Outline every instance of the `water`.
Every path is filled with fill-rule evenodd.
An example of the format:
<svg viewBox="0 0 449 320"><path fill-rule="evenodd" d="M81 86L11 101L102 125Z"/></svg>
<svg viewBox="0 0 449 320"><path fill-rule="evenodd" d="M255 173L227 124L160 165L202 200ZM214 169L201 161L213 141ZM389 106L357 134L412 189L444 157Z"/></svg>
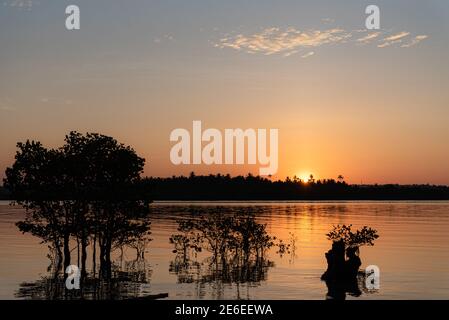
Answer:
<svg viewBox="0 0 449 320"><path fill-rule="evenodd" d="M366 225L378 230L379 238L372 247L361 247L362 269L369 265L377 265L380 269L380 290L364 292L358 297L347 295L346 299L449 299L449 202L232 202L216 203L160 202L152 205L153 212L151 241L147 247L145 256L149 269L150 281L140 287L141 294L169 293L168 299L324 299L327 292L326 284L319 279L326 268L325 253L332 245L325 235L335 224L353 224L357 229ZM257 216L257 221L266 224L268 233L290 244L294 238L296 248L280 257L275 247L269 250L266 258L274 263L258 281L226 282L219 279L197 277L195 267L188 270L182 275L193 276L190 283L180 283L180 276L170 269L170 264L176 257L168 238L176 232L177 225L176 220L182 217L188 218L198 212L233 212L253 211ZM20 233L14 224L25 216L21 207L10 207L8 202L0 202L0 299L15 299L21 283L35 281L45 274L49 263L47 246L39 243L39 239L29 235ZM124 253L124 260L134 260L135 250L127 249ZM201 253L196 260L204 260L207 254Z"/></svg>

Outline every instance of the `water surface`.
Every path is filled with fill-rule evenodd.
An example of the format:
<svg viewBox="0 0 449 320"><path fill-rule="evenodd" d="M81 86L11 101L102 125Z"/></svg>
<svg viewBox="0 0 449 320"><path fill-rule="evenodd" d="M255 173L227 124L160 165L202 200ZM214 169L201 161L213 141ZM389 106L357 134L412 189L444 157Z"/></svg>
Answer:
<svg viewBox="0 0 449 320"><path fill-rule="evenodd" d="M373 247L361 247L362 268L371 265L377 265L381 272L380 289L372 292L364 292L358 297L347 296L348 299L449 299L449 202L222 202L218 203L196 202L160 202L152 204L152 240L147 247L145 256L150 281L139 288L141 294L169 293L169 299L324 299L327 292L326 284L319 279L326 268L325 253L332 245L325 235L335 224L353 224L357 229L366 225L378 230L380 236ZM276 248L270 249L266 258L273 263L265 269L266 273L257 281L228 282L217 279L200 277L196 268L184 270L184 274L176 273L172 265L176 257L168 238L177 231L176 219L193 217L199 212L255 212L258 222L266 224L269 234L290 243L295 242L295 249L281 256L276 253ZM35 281L46 274L49 262L47 257L48 247L37 238L19 232L15 223L24 217L24 210L19 207L11 207L8 202L0 202L0 299L20 298L17 294L21 283ZM124 260L134 260L135 252L128 248L124 253ZM198 262L206 258L203 254L199 254ZM185 281L186 272L192 281Z"/></svg>

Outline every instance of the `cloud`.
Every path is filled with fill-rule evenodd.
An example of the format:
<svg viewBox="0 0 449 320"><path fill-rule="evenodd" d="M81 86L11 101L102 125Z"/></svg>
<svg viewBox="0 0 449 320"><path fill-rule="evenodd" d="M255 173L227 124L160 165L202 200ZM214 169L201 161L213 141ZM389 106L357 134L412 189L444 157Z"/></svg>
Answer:
<svg viewBox="0 0 449 320"><path fill-rule="evenodd" d="M10 0L2 3L4 4L2 5L9 7L18 8L18 9L30 11L32 8L34 6L39 4L39 2L32 0Z"/></svg>
<svg viewBox="0 0 449 320"><path fill-rule="evenodd" d="M363 37L356 40L358 42L364 44L370 43L371 42L377 38L378 38L381 33L379 32L373 32L375 33L371 33Z"/></svg>
<svg viewBox="0 0 449 320"><path fill-rule="evenodd" d="M291 27L284 30L275 27L265 29L261 32L250 35L245 35L241 34L231 37L222 38L216 46L220 48L229 48L250 53L261 53L267 55L279 53L285 53L284 56L289 56L300 49L318 47L327 44L332 44L342 42L352 36L351 33L337 28L322 30L315 30L301 31Z"/></svg>
<svg viewBox="0 0 449 320"><path fill-rule="evenodd" d="M403 31L403 32L398 33L387 37L383 39L381 44L378 45L379 48L384 48L394 44L401 43L405 37L409 36L411 32L407 32Z"/></svg>
<svg viewBox="0 0 449 320"><path fill-rule="evenodd" d="M376 46L379 48L383 48L388 47L396 43L400 43L402 41L396 41L392 42L385 42L378 45Z"/></svg>
<svg viewBox="0 0 449 320"><path fill-rule="evenodd" d="M345 30L341 28L330 28L301 30L291 27L284 29L277 27L270 27L255 33L249 34L236 33L224 34L221 39L212 44L221 49L228 48L247 53L269 55L280 54L284 57L289 57L299 52L303 51L301 57L306 58L314 54L316 50L311 51L310 49L320 47L326 45L362 45L373 44L380 48L384 48L395 45L405 48L411 47L426 39L428 35L420 35L414 36L409 31L404 31L393 33L382 30L371 31L366 29L352 30ZM332 21L332 19L321 19L323 23Z"/></svg>
<svg viewBox="0 0 449 320"><path fill-rule="evenodd" d="M385 38L384 41L388 41L386 42L392 41L396 41L401 39L409 35L411 33L409 32L401 32L399 33Z"/></svg>
<svg viewBox="0 0 449 320"><path fill-rule="evenodd" d="M170 34L165 34L159 37L154 38L153 41L153 42L158 43L160 43L164 41L174 41L174 36Z"/></svg>
<svg viewBox="0 0 449 320"><path fill-rule="evenodd" d="M307 58L313 56L315 54L312 50L311 52L309 52L301 56L303 58Z"/></svg>
<svg viewBox="0 0 449 320"><path fill-rule="evenodd" d="M331 24L335 22L335 19L331 18L325 18L321 19L322 22L326 24Z"/></svg>
<svg viewBox="0 0 449 320"><path fill-rule="evenodd" d="M298 50L292 50L294 51L290 51L284 54L284 57L288 57L294 54L298 53Z"/></svg>
<svg viewBox="0 0 449 320"><path fill-rule="evenodd" d="M424 40L428 38L428 36L426 35L418 35L409 42L400 46L403 48L408 48L415 45Z"/></svg>

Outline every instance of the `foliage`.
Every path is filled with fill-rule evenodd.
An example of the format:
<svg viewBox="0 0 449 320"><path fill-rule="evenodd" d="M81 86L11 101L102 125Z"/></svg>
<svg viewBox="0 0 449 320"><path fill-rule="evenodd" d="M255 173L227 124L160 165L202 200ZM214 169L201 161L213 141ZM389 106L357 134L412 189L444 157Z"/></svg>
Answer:
<svg viewBox="0 0 449 320"><path fill-rule="evenodd" d="M379 237L376 230L369 227L365 226L361 229L354 232L351 230L352 224L348 225L340 225L334 226L332 231L327 234L326 235L328 239L336 242L343 241L346 247L359 247L364 245L373 246L375 240Z"/></svg>
<svg viewBox="0 0 449 320"><path fill-rule="evenodd" d="M87 247L92 241L94 246L98 243L100 250L100 269L109 276L111 272L111 250L125 246L134 247L142 255L142 245L150 240L149 201L147 192L138 187L145 160L139 157L131 147L123 145L113 138L95 133L81 134L73 131L66 136L62 147L55 149L47 149L39 142L29 140L24 143L18 143L15 161L11 167L7 169L4 184L18 204L22 205L27 211L25 219L16 224L21 231L30 233L42 239L43 243L49 243L55 250L59 258L64 254L64 268L70 264L70 239L76 239L82 253L82 273L86 272Z"/></svg>
<svg viewBox="0 0 449 320"><path fill-rule="evenodd" d="M215 213L202 214L178 220L178 234L171 235L170 242L174 247L175 259L170 265L170 272L176 273L181 283L190 282L204 283L219 280L225 283L236 282L258 282L266 278L268 268L272 267L273 263L265 258L265 251L275 244L275 237L271 237L267 232L266 225L257 222L254 215L248 212L231 214L220 208ZM208 252L212 254L200 262L195 260L198 252ZM279 250L286 251L289 246L280 241Z"/></svg>
<svg viewBox="0 0 449 320"><path fill-rule="evenodd" d="M220 212L210 215L202 215L196 219L178 220L178 231L183 232L180 234L176 234L171 237L170 241L174 246L174 252L188 254L188 248L198 252L204 249L213 253L214 259L227 259L229 256L248 259L251 256L261 257L267 249L274 245L275 238L268 235L265 224L256 223L254 215L248 214L244 214L226 215Z"/></svg>

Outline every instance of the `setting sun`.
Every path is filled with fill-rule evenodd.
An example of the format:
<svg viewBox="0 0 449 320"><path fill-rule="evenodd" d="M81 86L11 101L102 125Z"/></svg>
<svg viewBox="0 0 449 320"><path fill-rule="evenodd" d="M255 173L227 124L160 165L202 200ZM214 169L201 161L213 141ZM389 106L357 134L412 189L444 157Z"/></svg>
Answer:
<svg viewBox="0 0 449 320"><path fill-rule="evenodd" d="M309 181L311 173L307 172L301 172L297 174L296 173L296 177L306 183Z"/></svg>

